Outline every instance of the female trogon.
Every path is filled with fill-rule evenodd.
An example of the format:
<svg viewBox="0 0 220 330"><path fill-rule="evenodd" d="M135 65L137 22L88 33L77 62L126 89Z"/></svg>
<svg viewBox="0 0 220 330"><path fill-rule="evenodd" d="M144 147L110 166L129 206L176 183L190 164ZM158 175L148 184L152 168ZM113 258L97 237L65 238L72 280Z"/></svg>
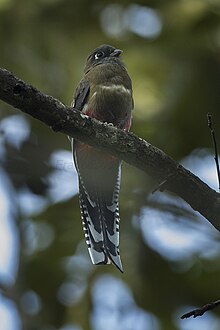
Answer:
<svg viewBox="0 0 220 330"><path fill-rule="evenodd" d="M73 156L79 179L79 194L81 213L85 236L90 256L93 264L107 264L112 262L122 273L123 271L119 253L119 217L118 198L120 186L120 177L121 161L115 157L77 140L72 140ZM131 125L131 113L133 108L132 87L131 80L124 65L120 59L122 51L109 45L102 45L93 51L88 57L85 65L83 77L76 90L72 106L83 113L100 121L110 123L119 128L128 131Z"/></svg>

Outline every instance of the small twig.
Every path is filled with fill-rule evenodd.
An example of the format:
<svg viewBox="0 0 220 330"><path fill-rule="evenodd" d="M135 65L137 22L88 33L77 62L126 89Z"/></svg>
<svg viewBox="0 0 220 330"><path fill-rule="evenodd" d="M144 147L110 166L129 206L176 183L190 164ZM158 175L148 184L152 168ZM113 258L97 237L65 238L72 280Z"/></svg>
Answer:
<svg viewBox="0 0 220 330"><path fill-rule="evenodd" d="M219 305L220 305L220 300L218 300L214 302L211 302L205 305L200 308L193 310L181 316L181 320L182 319L188 318L192 316L195 318L199 316L201 316L206 312L215 308Z"/></svg>
<svg viewBox="0 0 220 330"><path fill-rule="evenodd" d="M207 114L208 126L211 132L212 140L214 148L215 154L214 158L215 160L217 172L219 187L219 192L220 190L220 170L218 158L218 153L217 144L216 140L215 133L212 123L212 117L210 113Z"/></svg>
<svg viewBox="0 0 220 330"><path fill-rule="evenodd" d="M161 192L162 192L166 189L166 185L170 179L172 177L176 175L172 173L173 174L169 174L165 180L164 180L160 183L153 189L152 194L156 193L155 192L159 190Z"/></svg>

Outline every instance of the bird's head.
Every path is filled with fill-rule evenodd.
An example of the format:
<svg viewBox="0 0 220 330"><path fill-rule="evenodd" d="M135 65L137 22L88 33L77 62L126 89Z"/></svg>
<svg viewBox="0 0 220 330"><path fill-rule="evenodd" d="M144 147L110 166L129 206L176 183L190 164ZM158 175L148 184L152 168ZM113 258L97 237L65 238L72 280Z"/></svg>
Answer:
<svg viewBox="0 0 220 330"><path fill-rule="evenodd" d="M117 49L109 45L107 45L105 44L98 47L90 53L88 57L87 58L84 70L85 74L86 73L92 69L94 67L100 64L109 63L109 62L121 64L123 63L120 60L120 56L123 50Z"/></svg>

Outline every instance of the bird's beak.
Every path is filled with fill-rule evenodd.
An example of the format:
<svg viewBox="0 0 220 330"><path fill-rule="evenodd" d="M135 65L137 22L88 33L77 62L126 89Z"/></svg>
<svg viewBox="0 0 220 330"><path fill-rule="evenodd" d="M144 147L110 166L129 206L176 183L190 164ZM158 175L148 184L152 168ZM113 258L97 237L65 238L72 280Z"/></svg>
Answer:
<svg viewBox="0 0 220 330"><path fill-rule="evenodd" d="M119 57L123 51L119 49L115 49L110 55L112 57Z"/></svg>

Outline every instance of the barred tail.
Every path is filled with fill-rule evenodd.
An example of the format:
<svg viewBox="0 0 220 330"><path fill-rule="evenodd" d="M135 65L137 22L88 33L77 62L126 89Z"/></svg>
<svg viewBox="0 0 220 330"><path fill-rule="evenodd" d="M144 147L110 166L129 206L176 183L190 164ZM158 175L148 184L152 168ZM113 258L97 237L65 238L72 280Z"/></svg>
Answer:
<svg viewBox="0 0 220 330"><path fill-rule="evenodd" d="M122 273L123 271L119 251L119 217L118 202L109 206L100 198L89 197L81 183L80 184L80 206L83 225L84 232L88 249L92 262L97 265L102 264L108 264L112 262Z"/></svg>
<svg viewBox="0 0 220 330"><path fill-rule="evenodd" d="M84 232L89 252L91 259L94 264L107 264L112 262L122 273L123 271L119 253L119 217L118 198L120 186L121 166L121 162L116 158L78 141L74 141L72 144L75 165L79 176L79 192L80 206Z"/></svg>

